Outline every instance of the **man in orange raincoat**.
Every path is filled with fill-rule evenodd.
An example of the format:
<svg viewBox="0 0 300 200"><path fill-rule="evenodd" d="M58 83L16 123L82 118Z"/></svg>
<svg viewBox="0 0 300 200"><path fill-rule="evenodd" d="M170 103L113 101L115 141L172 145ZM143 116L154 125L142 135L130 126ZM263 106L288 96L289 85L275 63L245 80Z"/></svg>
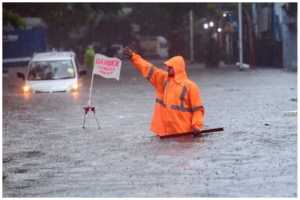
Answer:
<svg viewBox="0 0 300 200"><path fill-rule="evenodd" d="M167 71L158 68L144 59L139 55L131 50L127 46L124 50L124 55L129 58L130 58L133 64L142 75L152 84L156 91L156 101L151 126L151 130L158 136L179 135L177 134L190 132L194 133L199 132L204 128L204 108L199 89L196 84L188 78L185 69L185 62L183 56L175 56L163 63L167 66Z"/></svg>

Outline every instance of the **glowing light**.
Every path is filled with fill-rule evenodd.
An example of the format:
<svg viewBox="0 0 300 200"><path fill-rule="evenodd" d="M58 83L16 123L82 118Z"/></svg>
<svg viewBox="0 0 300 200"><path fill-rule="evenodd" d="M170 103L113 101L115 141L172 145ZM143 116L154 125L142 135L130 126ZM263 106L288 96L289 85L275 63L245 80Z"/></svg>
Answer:
<svg viewBox="0 0 300 200"><path fill-rule="evenodd" d="M28 85L24 85L23 88L24 93L25 92L29 92L30 88Z"/></svg>
<svg viewBox="0 0 300 200"><path fill-rule="evenodd" d="M222 32L222 28L218 28L217 30L219 33Z"/></svg>
<svg viewBox="0 0 300 200"><path fill-rule="evenodd" d="M210 23L209 21L209 26L212 27L214 26L214 22L212 20Z"/></svg>
<svg viewBox="0 0 300 200"><path fill-rule="evenodd" d="M208 27L209 27L207 23L206 23L203 25L204 29L208 29Z"/></svg>
<svg viewBox="0 0 300 200"><path fill-rule="evenodd" d="M224 18L227 17L227 13L223 13L223 16Z"/></svg>
<svg viewBox="0 0 300 200"><path fill-rule="evenodd" d="M78 83L74 83L72 86L73 91L74 90L78 90L79 87Z"/></svg>

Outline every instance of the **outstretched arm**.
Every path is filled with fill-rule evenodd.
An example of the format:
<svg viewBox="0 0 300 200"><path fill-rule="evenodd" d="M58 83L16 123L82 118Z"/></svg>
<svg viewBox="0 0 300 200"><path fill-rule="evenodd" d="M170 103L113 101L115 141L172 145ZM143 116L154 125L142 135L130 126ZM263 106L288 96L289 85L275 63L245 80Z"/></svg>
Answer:
<svg viewBox="0 0 300 200"><path fill-rule="evenodd" d="M143 76L145 78L160 92L163 92L163 87L164 81L167 76L167 72L158 68L149 62L144 59L139 55L131 50L130 48L126 47L124 50L124 55L129 58L130 58L132 62L135 67Z"/></svg>

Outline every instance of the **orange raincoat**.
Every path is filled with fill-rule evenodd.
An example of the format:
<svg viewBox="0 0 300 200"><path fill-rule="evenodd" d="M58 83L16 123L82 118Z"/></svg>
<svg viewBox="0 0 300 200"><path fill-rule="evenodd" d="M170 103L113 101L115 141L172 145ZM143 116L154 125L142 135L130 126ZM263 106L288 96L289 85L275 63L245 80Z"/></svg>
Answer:
<svg viewBox="0 0 300 200"><path fill-rule="evenodd" d="M185 63L182 56L175 56L165 62L164 64L174 68L175 76L172 78L169 77L167 72L154 66L150 63L143 59L140 55L133 53L131 60L136 68L138 69L145 78L149 80L156 90L156 101L151 126L151 131L155 132L157 136L163 136L188 132L192 132L193 128L203 128L204 124L204 109L202 100L200 96L200 92L196 84L192 81L188 79L185 69Z"/></svg>

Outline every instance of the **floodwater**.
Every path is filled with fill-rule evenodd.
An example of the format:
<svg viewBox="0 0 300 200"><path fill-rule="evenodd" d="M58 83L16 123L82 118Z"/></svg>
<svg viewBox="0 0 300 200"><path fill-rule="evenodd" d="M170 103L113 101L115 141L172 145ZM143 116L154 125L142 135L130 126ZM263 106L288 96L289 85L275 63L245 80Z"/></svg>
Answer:
<svg viewBox="0 0 300 200"><path fill-rule="evenodd" d="M160 140L148 130L154 105L154 92L149 83L127 64L122 69L120 81L96 77L93 98L97 116L102 127L98 131L92 114L87 117L87 129L82 129L83 107L87 104L89 77L82 79L82 87L79 93L61 93L24 95L20 90L21 82L15 78L15 69L9 69L9 74L3 77L3 197L9 197L297 197L297 116L293 113L297 108L297 74L278 69L259 69L241 72L236 69L201 69L194 65L189 70L190 77L200 86L206 109L206 127L224 127L225 131L198 138L186 137Z"/></svg>

